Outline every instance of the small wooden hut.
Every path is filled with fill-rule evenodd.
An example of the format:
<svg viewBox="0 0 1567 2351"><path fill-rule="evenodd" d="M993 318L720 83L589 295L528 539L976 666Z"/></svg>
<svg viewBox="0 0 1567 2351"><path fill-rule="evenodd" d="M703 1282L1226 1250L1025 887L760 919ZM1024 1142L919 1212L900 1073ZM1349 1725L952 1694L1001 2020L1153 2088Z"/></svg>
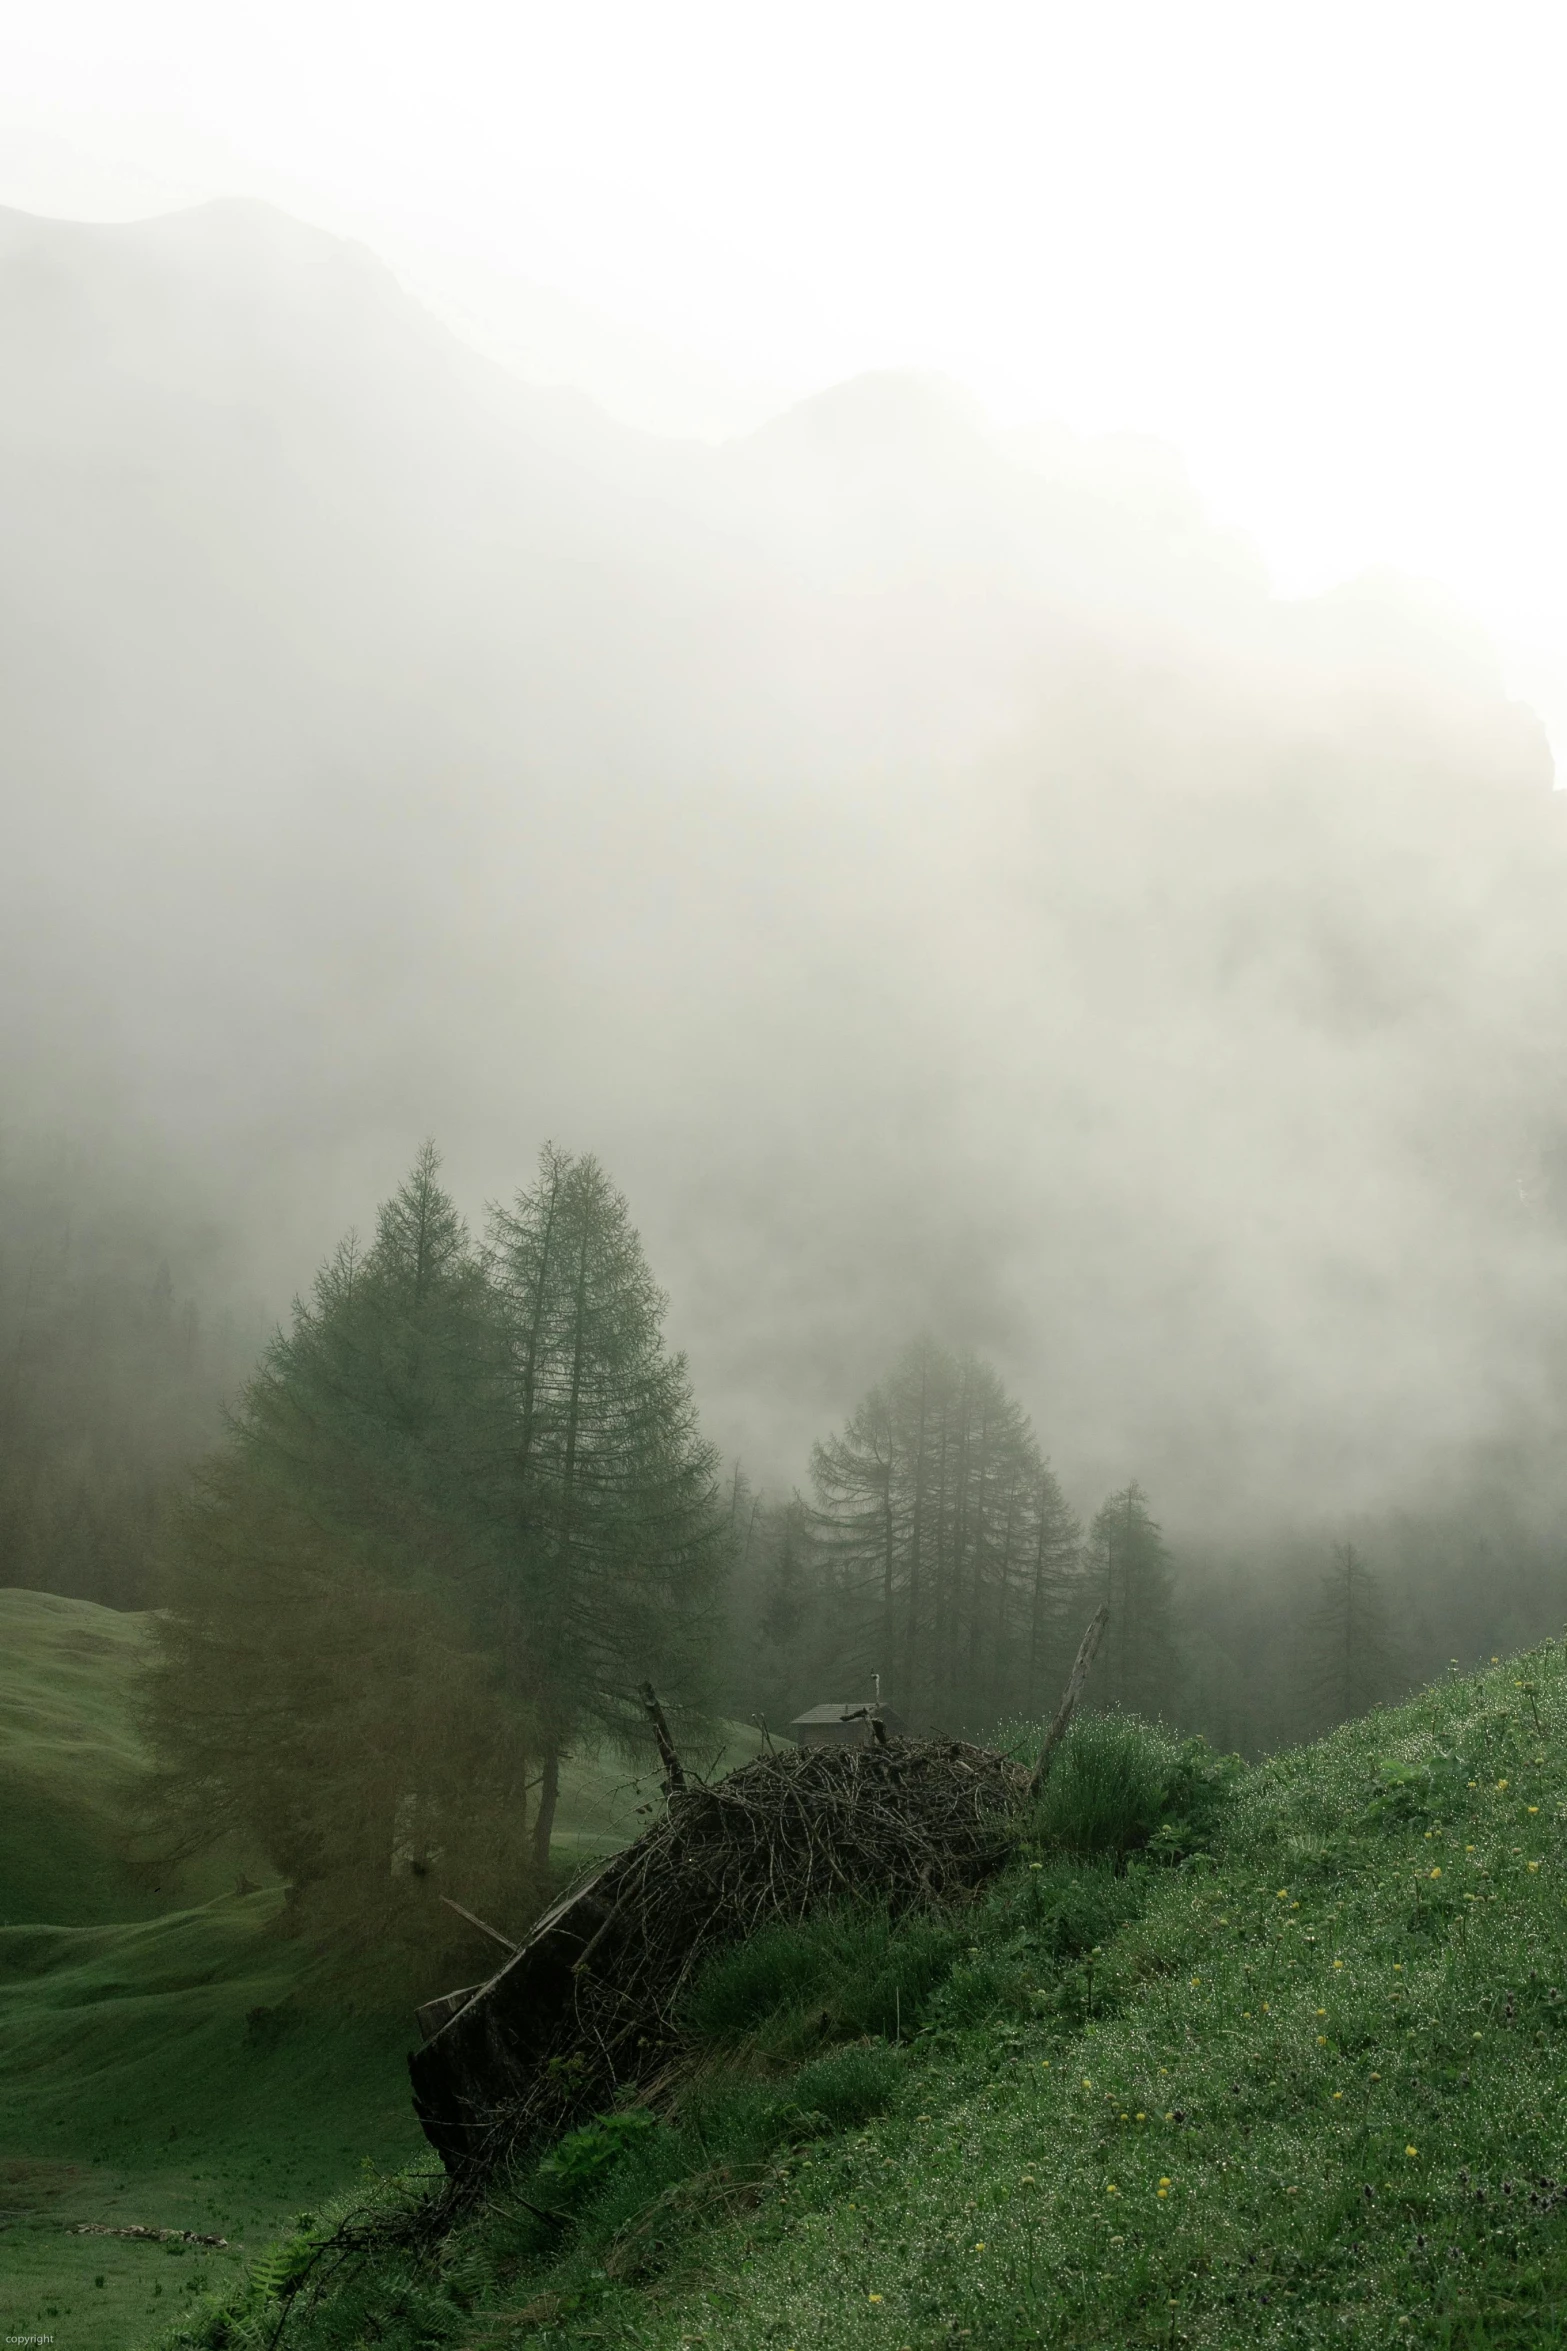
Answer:
<svg viewBox="0 0 1567 2351"><path fill-rule="evenodd" d="M803 1713L789 1724L790 1734L797 1744L869 1744L872 1739L871 1719L878 1716L888 1736L903 1736L905 1726L900 1716L873 1699L822 1704Z"/></svg>

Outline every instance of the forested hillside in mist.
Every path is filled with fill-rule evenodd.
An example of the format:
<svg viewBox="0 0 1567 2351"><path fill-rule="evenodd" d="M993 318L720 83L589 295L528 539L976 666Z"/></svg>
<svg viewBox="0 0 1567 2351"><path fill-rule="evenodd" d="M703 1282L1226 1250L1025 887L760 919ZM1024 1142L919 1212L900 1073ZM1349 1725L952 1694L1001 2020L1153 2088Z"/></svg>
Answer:
<svg viewBox="0 0 1567 2351"><path fill-rule="evenodd" d="M219 1432L223 1404L249 1372L265 1329L256 1307L236 1301L221 1245L201 1204L177 1189L156 1199L129 1154L105 1158L81 1147L28 1148L0 1135L0 1581L132 1609L145 1606L152 1587L154 1550L166 1501Z"/></svg>
<svg viewBox="0 0 1567 2351"><path fill-rule="evenodd" d="M364 254L256 206L231 205L110 230L6 216L0 224L0 698L9 840L0 880L5 1175L0 1183L3 1580L140 1603L158 1502L210 1442L270 1323L435 1131L458 1198L507 1197L549 1136L601 1159L630 1198L711 1445L764 1498L738 1559L732 1703L769 1712L854 1670L932 1678L919 1703L963 1719L1032 1699L1065 1636L1019 1563L1137 1482L1168 1549L1184 1710L1249 1749L1333 1716L1303 1665L1337 1545L1358 1550L1386 1594L1391 1682L1541 1632L1563 1612L1559 1427L1566 1361L1563 818L1541 736L1461 617L1391 580L1284 603L1157 448L993 432L954 387L911 375L849 383L721 450L654 441L508 378L436 328ZM923 1333L942 1364L948 1434L985 1422L932 1554L954 1562L924 1661L900 1617L909 1567L869 1573L878 1413L906 1425L908 1346Z"/></svg>

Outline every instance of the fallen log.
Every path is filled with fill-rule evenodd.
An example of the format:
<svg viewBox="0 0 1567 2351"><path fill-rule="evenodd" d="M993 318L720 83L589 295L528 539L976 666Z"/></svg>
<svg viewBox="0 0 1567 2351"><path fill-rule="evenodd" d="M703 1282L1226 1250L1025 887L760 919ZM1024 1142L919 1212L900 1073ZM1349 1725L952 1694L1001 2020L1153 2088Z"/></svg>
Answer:
<svg viewBox="0 0 1567 2351"><path fill-rule="evenodd" d="M178 2242L227 2250L230 2241L220 2236L173 2228L156 2228L138 2224L122 2225L99 2223L69 2224L70 2233L88 2236L112 2237L161 2243Z"/></svg>

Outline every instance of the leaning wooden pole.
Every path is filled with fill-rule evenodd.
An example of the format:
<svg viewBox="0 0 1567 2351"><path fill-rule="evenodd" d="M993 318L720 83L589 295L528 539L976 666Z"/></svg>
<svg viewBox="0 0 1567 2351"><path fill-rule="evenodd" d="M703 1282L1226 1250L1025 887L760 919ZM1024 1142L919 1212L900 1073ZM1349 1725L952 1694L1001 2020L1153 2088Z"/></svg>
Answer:
<svg viewBox="0 0 1567 2351"><path fill-rule="evenodd" d="M1061 1701L1042 1748L1030 1784L1030 1796L1036 1799L1043 1789L1057 1750L1065 1736L1080 1698L1108 1620L1109 1608L1107 1603L1100 1606L1087 1627Z"/></svg>
<svg viewBox="0 0 1567 2351"><path fill-rule="evenodd" d="M642 1701L653 1728L664 1770L664 1786L667 1795L683 1790L686 1784L684 1770L674 1744L664 1712L650 1681L641 1685Z"/></svg>

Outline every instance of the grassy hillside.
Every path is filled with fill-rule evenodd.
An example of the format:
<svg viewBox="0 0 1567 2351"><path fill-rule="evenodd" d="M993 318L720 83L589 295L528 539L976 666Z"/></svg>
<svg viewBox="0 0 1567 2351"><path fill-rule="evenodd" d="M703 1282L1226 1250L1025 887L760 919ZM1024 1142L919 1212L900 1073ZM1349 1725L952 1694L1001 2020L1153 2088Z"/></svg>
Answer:
<svg viewBox="0 0 1567 2351"><path fill-rule="evenodd" d="M134 1877L122 1858L125 1791L138 1762L132 1687L147 1620L52 1595L0 1590L0 2334L46 2331L80 2351L122 2351L158 2330L165 2312L235 2270L295 2212L344 2187L366 2157L387 2165L417 2159L421 2144L407 2104L405 2019L343 2016L313 1984L308 1954L265 1932L279 1905L278 1889L216 1896L236 1871L223 1856L160 1887ZM82 2221L184 2229L231 2239L228 2252L71 2234Z"/></svg>
<svg viewBox="0 0 1567 2351"><path fill-rule="evenodd" d="M123 2351L159 2331L168 2312L218 2286L299 2213L343 2193L371 2169L423 2164L425 2147L413 2119L404 2058L415 2032L410 2016L349 2013L301 1945L267 1933L281 1900L277 1887L235 1894L235 1858L221 1854L159 1887L133 1877L122 1857L125 1791L138 1762L133 1679L148 1620L45 1594L0 1590L0 2335L48 2331L77 2351ZM657 1791L611 1758L577 1760L565 1772L558 1857L567 1869L625 1842ZM226 2251L71 2234L82 2222L182 2229L231 2239ZM734 1731L730 1759L749 1751L749 1733Z"/></svg>
<svg viewBox="0 0 1567 2351"><path fill-rule="evenodd" d="M145 1621L87 1603L33 1592L0 1589L0 1925L46 1918L64 1924L149 1914L167 1905L153 1889L136 1885L117 1857L126 1782L139 1761L130 1703Z"/></svg>
<svg viewBox="0 0 1567 2351"><path fill-rule="evenodd" d="M1550 1643L1519 1661L1445 1685L1243 1777L1210 1853L1116 1869L1036 1846L939 1951L924 1926L829 1964L819 1932L720 1964L691 2021L729 2064L662 2121L585 2134L522 2186L559 2215L549 2228L504 2194L434 2254L387 2253L362 2270L342 2303L295 2314L286 2342L631 2347L644 2351L934 2351L934 2346L1429 2345L1515 2351L1567 2342L1567 1667ZM209 2319L180 2338L215 2345L224 2335ZM892 1982L907 1982L895 2026L886 2015Z"/></svg>
<svg viewBox="0 0 1567 2351"><path fill-rule="evenodd" d="M279 1897L260 1892L153 1919L93 1927L7 1927L0 1940L0 2333L46 2330L83 2351L118 2351L155 2333L164 2313L232 2271L300 2209L344 2188L366 2158L387 2166L418 2159L421 2144L408 2107L403 2019L345 2016L315 1992L300 1948L263 1933ZM70 2234L83 2221L180 2229L230 2238L227 2253Z"/></svg>

